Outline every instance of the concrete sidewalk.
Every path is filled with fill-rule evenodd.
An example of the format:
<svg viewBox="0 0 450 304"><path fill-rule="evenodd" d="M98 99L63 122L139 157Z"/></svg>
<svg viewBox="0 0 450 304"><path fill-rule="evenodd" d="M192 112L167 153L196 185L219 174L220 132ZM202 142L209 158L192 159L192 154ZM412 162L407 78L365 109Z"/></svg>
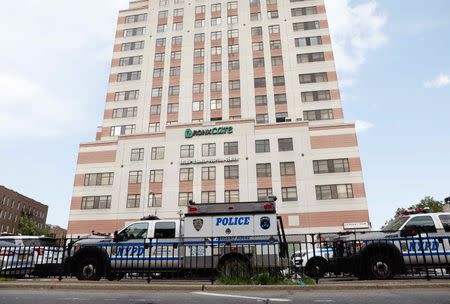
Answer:
<svg viewBox="0 0 450 304"><path fill-rule="evenodd" d="M450 280L433 280L429 281L423 280L400 280L378 281L320 281L318 285L309 285L305 286L295 285L213 285L208 282L184 281L180 282L174 281L153 281L149 284L144 281L131 281L117 282L101 281L97 282L48 280L44 281L34 280L28 281L0 282L0 289L46 289L50 290L54 289L63 290L98 290L149 291L153 290L162 291L227 291L235 290L239 291L262 290L328 290L353 290L376 289L394 289L427 288L445 288L450 290Z"/></svg>

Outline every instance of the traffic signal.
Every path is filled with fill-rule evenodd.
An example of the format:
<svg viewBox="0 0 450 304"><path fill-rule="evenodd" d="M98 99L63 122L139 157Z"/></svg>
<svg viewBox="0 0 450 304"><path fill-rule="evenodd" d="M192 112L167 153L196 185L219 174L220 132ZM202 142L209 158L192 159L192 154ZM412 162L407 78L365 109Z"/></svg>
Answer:
<svg viewBox="0 0 450 304"><path fill-rule="evenodd" d="M444 200L446 204L450 204L450 197L445 198Z"/></svg>

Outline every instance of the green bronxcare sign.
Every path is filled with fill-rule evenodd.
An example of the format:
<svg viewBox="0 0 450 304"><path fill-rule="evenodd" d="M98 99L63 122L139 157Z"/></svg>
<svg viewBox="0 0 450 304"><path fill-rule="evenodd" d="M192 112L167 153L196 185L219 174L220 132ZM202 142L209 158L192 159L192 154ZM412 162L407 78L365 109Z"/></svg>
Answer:
<svg viewBox="0 0 450 304"><path fill-rule="evenodd" d="M185 138L191 138L195 136L215 135L232 134L233 132L233 127L213 127L215 128L198 130L186 129L185 132Z"/></svg>

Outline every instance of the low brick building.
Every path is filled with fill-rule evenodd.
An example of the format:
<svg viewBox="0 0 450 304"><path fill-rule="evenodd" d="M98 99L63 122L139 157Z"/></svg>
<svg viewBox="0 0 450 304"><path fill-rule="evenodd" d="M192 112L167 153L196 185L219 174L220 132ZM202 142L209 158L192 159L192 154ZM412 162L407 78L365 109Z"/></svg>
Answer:
<svg viewBox="0 0 450 304"><path fill-rule="evenodd" d="M12 190L0 185L0 233L16 233L21 217L25 215L31 218L37 224L38 228L43 229L45 226L47 216L48 206L34 200Z"/></svg>

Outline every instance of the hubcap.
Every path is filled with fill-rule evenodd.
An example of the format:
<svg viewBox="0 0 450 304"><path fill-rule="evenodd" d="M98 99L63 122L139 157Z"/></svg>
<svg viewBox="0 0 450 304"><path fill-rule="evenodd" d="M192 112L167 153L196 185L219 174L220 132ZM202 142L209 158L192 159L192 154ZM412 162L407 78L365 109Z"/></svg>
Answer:
<svg viewBox="0 0 450 304"><path fill-rule="evenodd" d="M85 265L82 270L82 273L85 278L89 278L93 276L95 272L95 269L93 265L91 264L87 264L89 265Z"/></svg>
<svg viewBox="0 0 450 304"><path fill-rule="evenodd" d="M374 274L375 274L379 277L384 277L388 275L389 271L389 267L387 263L383 261L377 261L373 266Z"/></svg>

